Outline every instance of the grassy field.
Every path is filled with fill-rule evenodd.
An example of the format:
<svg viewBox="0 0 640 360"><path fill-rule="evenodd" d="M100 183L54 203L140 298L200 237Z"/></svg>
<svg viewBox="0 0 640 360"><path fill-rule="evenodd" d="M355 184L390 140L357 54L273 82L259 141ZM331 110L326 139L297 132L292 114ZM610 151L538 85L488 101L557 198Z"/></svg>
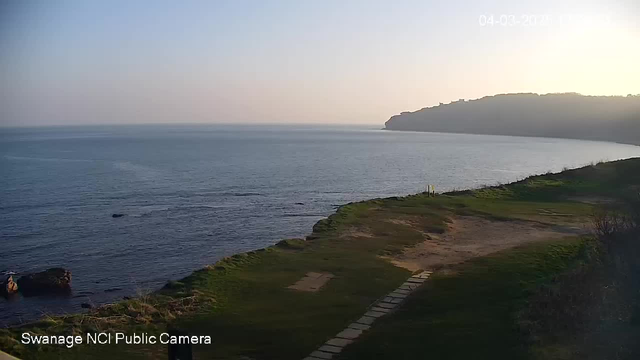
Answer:
<svg viewBox="0 0 640 360"><path fill-rule="evenodd" d="M27 359L67 358L90 359L139 358L166 358L166 348L161 345L78 346L71 349L49 346L25 346L18 342L23 331L42 334L81 334L92 331L116 331L156 333L174 327L195 335L213 335L214 344L194 347L194 359L301 359L362 314L372 302L396 287L411 274L408 270L394 266L384 258L424 241L424 233L443 233L450 217L456 215L475 215L498 221L524 220L547 226L587 223L595 203L614 201L636 192L640 183L640 159L632 159L530 178L513 184L431 197L421 194L399 198L376 199L342 206L334 215L317 223L308 239L289 239L269 248L230 257L178 281L174 281L158 292L95 309L88 313L50 318L23 327L0 330L0 349ZM377 326L360 342L347 349L345 358L416 358L405 351L398 357L393 351L410 350L416 341L422 344L414 349L447 358L456 358L475 348L475 359L499 350L511 359L528 357L527 343L519 335L512 318L534 289L580 262L586 247L583 239L555 239L473 260L446 274L439 274L397 314L385 320L386 327ZM320 291L311 294L286 288L310 271L333 273L335 277ZM428 346L423 346L427 339L438 339ZM404 219L411 219L412 226L402 225ZM388 337L390 329L397 329L392 338Z"/></svg>
<svg viewBox="0 0 640 360"><path fill-rule="evenodd" d="M584 259L588 247L584 240L579 238L568 238L524 246L479 258L441 272L436 272L429 283L420 289L392 316L385 318L360 340L346 348L342 358L349 359L528 359L529 354L528 338L517 328L517 314L524 308L526 301L539 286L550 281L557 275Z"/></svg>

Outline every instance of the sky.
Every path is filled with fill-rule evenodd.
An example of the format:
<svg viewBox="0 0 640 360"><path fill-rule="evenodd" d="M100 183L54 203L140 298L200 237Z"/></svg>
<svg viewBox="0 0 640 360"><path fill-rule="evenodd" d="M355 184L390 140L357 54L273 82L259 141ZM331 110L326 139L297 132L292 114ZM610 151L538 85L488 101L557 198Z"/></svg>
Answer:
<svg viewBox="0 0 640 360"><path fill-rule="evenodd" d="M640 95L640 0L432 1L312 0L288 1L195 1L0 0L0 126L23 126L79 124L184 123L272 123L377 124L381 126L392 115L459 99L473 99L501 93L528 92L544 93L575 92L590 95Z"/></svg>

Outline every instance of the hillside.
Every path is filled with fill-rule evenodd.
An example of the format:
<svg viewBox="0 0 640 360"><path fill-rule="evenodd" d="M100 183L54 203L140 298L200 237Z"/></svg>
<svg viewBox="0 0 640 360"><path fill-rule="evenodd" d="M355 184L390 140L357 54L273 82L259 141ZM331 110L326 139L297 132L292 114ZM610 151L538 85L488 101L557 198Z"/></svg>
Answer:
<svg viewBox="0 0 640 360"><path fill-rule="evenodd" d="M573 93L539 95L531 93L502 94L469 101L461 100L426 108L413 112L405 112L391 117L385 124L386 130L400 130L503 135L552 137L609 141L634 144L640 144L640 95L616 96L585 96Z"/></svg>

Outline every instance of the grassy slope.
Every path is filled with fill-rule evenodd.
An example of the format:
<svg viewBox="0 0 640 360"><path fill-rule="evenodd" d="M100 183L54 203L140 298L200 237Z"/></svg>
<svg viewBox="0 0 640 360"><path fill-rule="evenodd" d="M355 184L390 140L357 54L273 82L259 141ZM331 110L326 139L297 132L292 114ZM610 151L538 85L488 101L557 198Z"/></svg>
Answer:
<svg viewBox="0 0 640 360"><path fill-rule="evenodd" d="M450 359L523 359L528 357L527 337L517 329L514 315L518 313L526 300L539 285L548 281L581 258L586 248L584 241L577 237L524 246L473 260L455 268L454 272L436 273L430 282L409 299L401 309L390 317L384 319L358 342L347 348L341 359L417 359L427 358Z"/></svg>
<svg viewBox="0 0 640 360"><path fill-rule="evenodd" d="M53 318L24 328L0 331L0 348L26 358L135 358L164 357L164 346L81 346L70 350L48 347L25 347L15 341L23 330L51 334L66 334L97 330L120 330L155 333L170 326L181 328L193 334L208 334L214 337L215 345L195 347L195 358L239 359L245 356L263 359L300 359L362 314L371 302L397 286L409 275L408 271L394 267L379 256L395 253L422 240L422 231L441 232L446 228L446 216L452 214L472 214L504 220L525 219L550 224L580 222L593 211L590 205L569 200L577 196L596 196L619 197L630 191L631 184L640 184L640 160L635 159L531 178L509 185L430 198L422 194L401 198L377 199L343 206L333 215L317 224L308 241L292 240L264 250L234 256L197 272L148 298L129 300L84 314ZM514 253L535 263L542 260L547 250L560 252L551 258L554 266L540 270L517 261L506 261L504 275L514 266L521 266L522 277L531 276L530 284L536 284L572 262L579 247L575 241L568 241L566 247L535 248L534 254ZM488 263L479 268L474 281L448 280L465 286L452 288L441 297L454 299L469 295L466 289L476 296L491 295L481 290L485 285L478 276L497 263L490 257L470 264ZM337 275L318 293L303 293L285 289L309 271L326 271ZM493 326L482 330L486 338L500 344L503 329L490 336ZM415 226L410 227L388 221L395 219L410 219ZM452 317L465 315L465 308L449 308ZM434 284L447 283L447 279L436 278ZM494 287L501 288L499 275ZM187 308L178 305L187 301Z"/></svg>
<svg viewBox="0 0 640 360"><path fill-rule="evenodd" d="M550 356L550 349L554 350L554 358L568 358L565 349L552 342L531 342L518 323L528 301L540 287L581 263L592 260L597 249L594 241L582 238L565 238L527 245L472 260L435 274L430 282L407 301L399 311L384 319L353 346L348 347L339 359L417 359L434 357L444 359L517 359L540 358L540 352ZM474 212L479 210L498 218L508 217L508 211L519 210L510 217L541 220L547 216L559 221L563 217L571 219L588 214L587 208L577 207L562 200L587 197L591 200L618 199L628 196L638 189L640 182L640 161L636 159L569 171L560 174L536 177L504 187L497 187L462 193L461 195L473 194L475 199L464 199L467 203L484 199L489 201L469 206Z"/></svg>

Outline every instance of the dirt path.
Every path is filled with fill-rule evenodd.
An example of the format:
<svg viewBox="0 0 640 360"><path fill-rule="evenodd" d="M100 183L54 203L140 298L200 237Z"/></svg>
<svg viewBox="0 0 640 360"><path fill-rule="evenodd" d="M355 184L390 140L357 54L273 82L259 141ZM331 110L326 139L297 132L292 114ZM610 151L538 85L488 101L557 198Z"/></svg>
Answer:
<svg viewBox="0 0 640 360"><path fill-rule="evenodd" d="M453 216L447 232L443 234L427 234L425 241L414 247L406 249L401 255L389 258L396 265L414 271L421 269L431 269L440 265L459 263L466 260L516 246L524 243L586 233L588 229L584 226L568 227L544 225L538 223L522 221L498 221L472 216Z"/></svg>

